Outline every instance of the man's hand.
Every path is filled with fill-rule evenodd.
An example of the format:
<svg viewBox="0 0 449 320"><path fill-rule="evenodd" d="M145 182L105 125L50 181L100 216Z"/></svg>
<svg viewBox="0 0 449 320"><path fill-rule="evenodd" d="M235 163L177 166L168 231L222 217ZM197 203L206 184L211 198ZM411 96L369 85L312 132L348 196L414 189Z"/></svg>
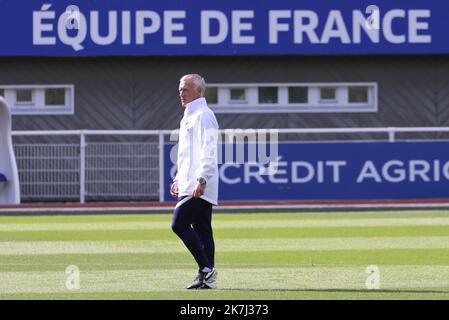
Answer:
<svg viewBox="0 0 449 320"><path fill-rule="evenodd" d="M206 184L202 184L198 183L192 194L192 195L194 198L198 198L203 195L206 187Z"/></svg>
<svg viewBox="0 0 449 320"><path fill-rule="evenodd" d="M173 182L171 186L170 193L172 196L173 197L178 197L178 182L177 180Z"/></svg>

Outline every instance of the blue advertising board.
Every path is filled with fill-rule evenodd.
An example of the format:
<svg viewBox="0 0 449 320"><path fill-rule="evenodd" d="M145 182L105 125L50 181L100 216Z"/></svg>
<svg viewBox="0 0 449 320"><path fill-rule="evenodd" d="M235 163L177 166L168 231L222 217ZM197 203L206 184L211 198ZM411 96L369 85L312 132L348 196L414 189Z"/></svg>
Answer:
<svg viewBox="0 0 449 320"><path fill-rule="evenodd" d="M2 0L0 4L0 56L129 56L182 55L250 55L348 54L449 54L449 42L446 37L449 26L449 2L440 0L347 0L343 1L327 0L275 0L253 1L229 0L224 1L210 0L161 0L100 0L32 0L28 1Z"/></svg>
<svg viewBox="0 0 449 320"><path fill-rule="evenodd" d="M219 192L219 201L228 200L334 200L399 199L434 199L449 198L449 142L348 142L326 143L279 143L275 162L264 165L245 161L240 163L220 161L219 168L220 175ZM165 185L169 186L176 171L176 166L169 156L175 144L165 144ZM174 201L167 191L165 195L165 201ZM221 146L224 154L225 146ZM245 153L249 149L245 145Z"/></svg>

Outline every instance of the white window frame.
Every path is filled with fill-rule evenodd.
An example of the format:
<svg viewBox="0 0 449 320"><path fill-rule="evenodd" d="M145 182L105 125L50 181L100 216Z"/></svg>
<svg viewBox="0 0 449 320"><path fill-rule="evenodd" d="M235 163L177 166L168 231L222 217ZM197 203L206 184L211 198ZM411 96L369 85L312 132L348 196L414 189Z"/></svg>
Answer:
<svg viewBox="0 0 449 320"><path fill-rule="evenodd" d="M37 85L0 85L0 89L4 89L4 97L10 108L13 115L73 115L75 110L74 109L75 104L74 97L74 84L59 84ZM65 105L45 105L45 89L65 89ZM33 101L29 103L16 102L16 89L28 89L32 90Z"/></svg>
<svg viewBox="0 0 449 320"><path fill-rule="evenodd" d="M217 113L342 113L355 112L359 113L368 112L378 112L378 82L319 82L317 83L209 83L207 87L216 87L218 91L217 96L218 103L208 105ZM258 102L258 87L278 87L278 103L270 104L263 104ZM296 87L308 87L308 103L288 103L288 87ZM349 103L348 99L349 91L349 87L355 87L353 86L368 87L368 103ZM244 103L239 103L235 101L230 101L230 88L246 88L246 95L247 101ZM336 88L336 100L320 100L320 87L331 87Z"/></svg>

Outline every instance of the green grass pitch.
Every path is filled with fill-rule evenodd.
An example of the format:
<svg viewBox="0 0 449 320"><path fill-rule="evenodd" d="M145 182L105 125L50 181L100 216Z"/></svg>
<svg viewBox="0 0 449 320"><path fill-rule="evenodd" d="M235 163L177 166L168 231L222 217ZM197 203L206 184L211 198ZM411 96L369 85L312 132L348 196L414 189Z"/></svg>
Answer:
<svg viewBox="0 0 449 320"><path fill-rule="evenodd" d="M105 215L8 216L0 216L0 299L268 299L449 299L449 211L445 210L422 211L330 212L214 214L213 221L216 246L216 264L219 289L188 291L183 288L195 278L196 265L184 246L170 229L171 214ZM65 284L72 275L66 273L67 266L76 266L79 270L79 289ZM368 289L366 282L378 275L379 289ZM370 274L366 268L372 264L378 267L378 273Z"/></svg>

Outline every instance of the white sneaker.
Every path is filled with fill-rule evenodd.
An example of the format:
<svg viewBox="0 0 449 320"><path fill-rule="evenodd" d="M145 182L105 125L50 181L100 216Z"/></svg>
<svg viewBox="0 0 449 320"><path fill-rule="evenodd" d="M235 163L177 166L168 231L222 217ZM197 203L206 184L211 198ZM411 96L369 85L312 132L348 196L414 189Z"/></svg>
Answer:
<svg viewBox="0 0 449 320"><path fill-rule="evenodd" d="M216 289L217 287L217 277L218 273L215 268L212 271L207 274L204 280L204 283L201 289Z"/></svg>

